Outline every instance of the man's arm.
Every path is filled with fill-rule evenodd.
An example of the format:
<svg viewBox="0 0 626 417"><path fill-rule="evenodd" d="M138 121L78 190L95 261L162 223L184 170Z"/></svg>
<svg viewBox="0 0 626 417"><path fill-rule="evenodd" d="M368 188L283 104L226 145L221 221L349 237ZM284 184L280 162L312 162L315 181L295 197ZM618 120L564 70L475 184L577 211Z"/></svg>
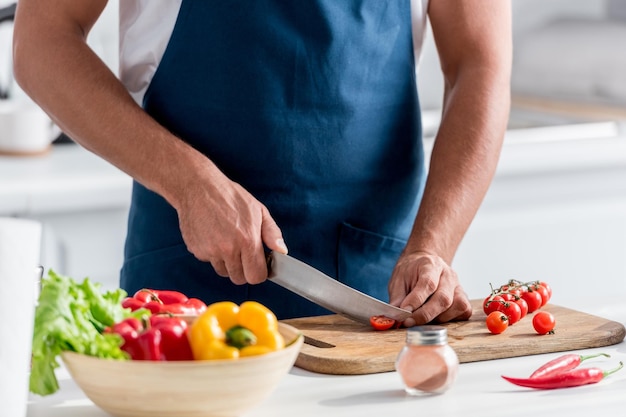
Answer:
<svg viewBox="0 0 626 417"><path fill-rule="evenodd" d="M407 246L390 281L391 303L415 309L413 317L404 324L424 323L436 319L440 321L470 318L471 307L450 264L486 193L495 172L507 124L510 106L510 78L512 53L510 0L430 0L429 16L443 71L445 86L442 121L434 144L424 196Z"/></svg>
<svg viewBox="0 0 626 417"><path fill-rule="evenodd" d="M209 159L173 135L145 113L134 101L121 83L86 43L88 33L106 5L106 0L20 0L16 12L14 35L14 73L20 85L50 116L60 128L82 146L107 160L165 198L178 212L181 230L188 248L199 259L211 262L220 275L229 276L235 283L262 282L267 276L263 240L271 250L286 251L280 244L281 234L266 208L245 190L225 177Z"/></svg>

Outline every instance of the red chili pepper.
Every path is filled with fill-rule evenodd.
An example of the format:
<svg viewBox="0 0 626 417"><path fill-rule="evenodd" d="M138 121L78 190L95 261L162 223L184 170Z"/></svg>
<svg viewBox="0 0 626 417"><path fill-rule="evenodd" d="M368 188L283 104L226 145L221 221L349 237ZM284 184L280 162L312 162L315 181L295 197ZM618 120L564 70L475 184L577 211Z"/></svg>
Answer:
<svg viewBox="0 0 626 417"><path fill-rule="evenodd" d="M206 310L206 304L198 298L189 298L181 292L168 290L141 289L134 294L133 297L128 297L123 300L122 305L125 308L130 308L133 312L141 308L146 308L154 314L165 313L188 315L198 315Z"/></svg>
<svg viewBox="0 0 626 417"><path fill-rule="evenodd" d="M618 367L608 371L604 371L599 368L580 368L545 377L531 378L515 378L504 376L501 377L511 383L519 386L537 389L552 389L572 387L596 383L600 381L609 375L618 371L623 367L623 362L620 362Z"/></svg>
<svg viewBox="0 0 626 417"><path fill-rule="evenodd" d="M582 362L589 359L601 356L610 357L610 355L603 353L597 353L599 354L587 355L585 356L573 354L567 354L556 358L548 362L540 367L531 374L530 378L546 377L574 369Z"/></svg>

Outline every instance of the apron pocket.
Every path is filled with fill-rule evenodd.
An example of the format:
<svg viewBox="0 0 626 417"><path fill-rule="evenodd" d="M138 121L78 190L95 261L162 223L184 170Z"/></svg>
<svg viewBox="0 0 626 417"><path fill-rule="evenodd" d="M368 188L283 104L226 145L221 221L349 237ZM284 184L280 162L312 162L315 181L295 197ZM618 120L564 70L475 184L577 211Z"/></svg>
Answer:
<svg viewBox="0 0 626 417"><path fill-rule="evenodd" d="M396 263L407 242L402 239L386 236L358 228L346 223L342 223L340 232L338 250L338 280L347 285L387 303L389 299L388 290L388 283Z"/></svg>

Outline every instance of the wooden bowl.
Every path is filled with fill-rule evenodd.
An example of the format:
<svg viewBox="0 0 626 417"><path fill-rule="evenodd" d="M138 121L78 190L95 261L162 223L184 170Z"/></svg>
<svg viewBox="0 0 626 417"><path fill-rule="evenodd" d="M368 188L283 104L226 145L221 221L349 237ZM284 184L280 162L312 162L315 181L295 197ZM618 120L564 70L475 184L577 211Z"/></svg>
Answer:
<svg viewBox="0 0 626 417"><path fill-rule="evenodd" d="M72 352L62 352L62 358L71 376L89 399L100 408L116 417L217 417L230 417L239 416L260 403L275 389L279 382L289 371L295 362L303 342L303 336L295 327L279 322L279 329L287 345L284 349L263 355L242 358L233 360L161 362L143 361L121 361L101 359Z"/></svg>

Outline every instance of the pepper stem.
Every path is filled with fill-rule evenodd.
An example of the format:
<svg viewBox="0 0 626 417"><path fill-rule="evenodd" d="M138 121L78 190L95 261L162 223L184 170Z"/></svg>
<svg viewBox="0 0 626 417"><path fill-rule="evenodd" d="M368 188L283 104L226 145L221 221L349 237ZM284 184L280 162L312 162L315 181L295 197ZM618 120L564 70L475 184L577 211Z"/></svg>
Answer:
<svg viewBox="0 0 626 417"><path fill-rule="evenodd" d="M163 304L165 304L163 302L158 296L155 292L149 289L144 288L139 291L148 293L150 297L150 301L154 301L162 305Z"/></svg>
<svg viewBox="0 0 626 417"><path fill-rule="evenodd" d="M594 354L582 356L581 354L580 358L580 362L582 362L588 359L595 358L600 356L604 356L605 357L610 358L610 355L605 353L597 353L599 354Z"/></svg>
<svg viewBox="0 0 626 417"><path fill-rule="evenodd" d="M247 346L255 345L257 341L256 335L250 330L242 326L237 325L233 327L226 332L226 343L231 346L241 349Z"/></svg>
<svg viewBox="0 0 626 417"><path fill-rule="evenodd" d="M606 371L603 372L603 378L604 378L618 371L623 368L623 363L621 360L618 367L614 369Z"/></svg>

